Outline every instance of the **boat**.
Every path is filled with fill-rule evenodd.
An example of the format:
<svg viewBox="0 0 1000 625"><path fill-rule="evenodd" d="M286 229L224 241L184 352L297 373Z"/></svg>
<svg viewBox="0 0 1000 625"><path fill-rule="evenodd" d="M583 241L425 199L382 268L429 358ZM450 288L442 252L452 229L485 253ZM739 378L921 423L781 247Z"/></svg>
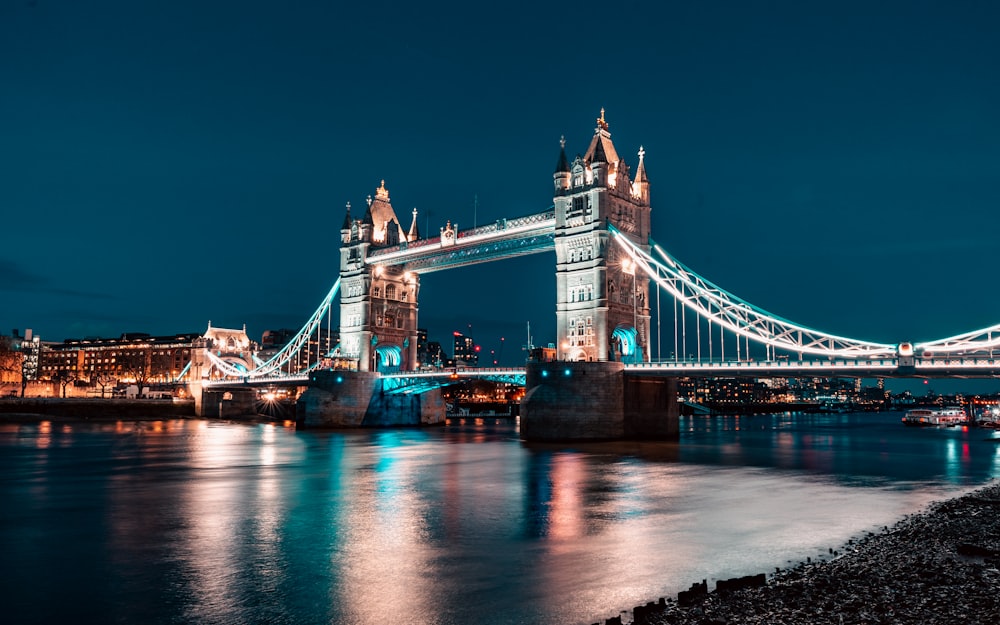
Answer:
<svg viewBox="0 0 1000 625"><path fill-rule="evenodd" d="M903 424L909 426L953 426L967 424L968 420L967 415L964 409L959 407L947 407L943 408L919 408L908 410L902 418Z"/></svg>

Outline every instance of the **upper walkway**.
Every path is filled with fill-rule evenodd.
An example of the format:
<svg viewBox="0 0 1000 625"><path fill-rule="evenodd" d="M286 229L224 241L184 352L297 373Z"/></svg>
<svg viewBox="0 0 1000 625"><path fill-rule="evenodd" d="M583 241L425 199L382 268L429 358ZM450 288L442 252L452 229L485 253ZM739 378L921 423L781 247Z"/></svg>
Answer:
<svg viewBox="0 0 1000 625"><path fill-rule="evenodd" d="M555 211L551 210L521 217L500 219L493 223L454 233L454 237L438 236L372 250L366 260L367 264L388 266L403 265L410 271L424 273L554 250Z"/></svg>

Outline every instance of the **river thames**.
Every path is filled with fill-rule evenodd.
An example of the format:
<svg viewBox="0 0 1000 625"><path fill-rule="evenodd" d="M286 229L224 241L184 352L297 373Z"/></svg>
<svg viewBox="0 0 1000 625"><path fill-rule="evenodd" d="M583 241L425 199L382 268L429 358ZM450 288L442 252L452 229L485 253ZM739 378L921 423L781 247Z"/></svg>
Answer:
<svg viewBox="0 0 1000 625"><path fill-rule="evenodd" d="M898 413L682 418L680 443L530 444L519 441L514 422L466 420L427 430L297 431L292 425L181 420L160 421L0 423L0 596L4 623L277 624L590 624L688 587L691 583L772 571L806 559L826 557L852 537L883 527L929 503L984 484L1000 470L1000 443L992 430L961 428L905 428Z"/></svg>

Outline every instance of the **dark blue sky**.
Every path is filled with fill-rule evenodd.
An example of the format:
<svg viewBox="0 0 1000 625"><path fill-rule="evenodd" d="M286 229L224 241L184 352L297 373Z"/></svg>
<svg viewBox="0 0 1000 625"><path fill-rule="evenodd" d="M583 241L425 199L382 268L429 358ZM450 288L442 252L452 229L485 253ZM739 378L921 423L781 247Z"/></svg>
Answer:
<svg viewBox="0 0 1000 625"><path fill-rule="evenodd" d="M1000 287L996 281L1000 193L1000 39L996 36L1000 7L996 2L828 2L410 3L254 2L2 0L0 4L0 200L5 224L0 260L0 328L33 328L47 340L135 331L167 333L246 325L253 338L268 328L301 326L337 277L339 230L346 201L359 208L383 178L405 223L414 206L435 230L448 218L464 226L545 210L552 202L552 172L563 133L569 153L584 152L600 108L605 106L614 144L633 166L642 143L652 193L654 238L707 279L778 315L827 331L876 341L929 340L1000 322ZM421 323L439 340L467 327L487 351L507 336L506 359L516 356L529 320L539 343L555 340L553 255L538 256L425 276L421 296Z"/></svg>

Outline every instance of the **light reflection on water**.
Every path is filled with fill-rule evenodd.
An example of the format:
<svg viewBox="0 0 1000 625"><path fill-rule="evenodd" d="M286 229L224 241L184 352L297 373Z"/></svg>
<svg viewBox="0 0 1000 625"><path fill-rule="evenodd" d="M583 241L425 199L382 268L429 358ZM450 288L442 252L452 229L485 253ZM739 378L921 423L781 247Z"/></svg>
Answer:
<svg viewBox="0 0 1000 625"><path fill-rule="evenodd" d="M787 415L683 419L681 444L636 442L568 445L524 444L505 422L458 422L440 429L334 432L298 431L286 426L194 421L0 424L0 599L9 622L278 623L592 623L697 582L767 571L840 546L850 537L888 523L948 494L975 486L994 476L1000 463L1000 447L988 430L905 428L891 415Z"/></svg>

